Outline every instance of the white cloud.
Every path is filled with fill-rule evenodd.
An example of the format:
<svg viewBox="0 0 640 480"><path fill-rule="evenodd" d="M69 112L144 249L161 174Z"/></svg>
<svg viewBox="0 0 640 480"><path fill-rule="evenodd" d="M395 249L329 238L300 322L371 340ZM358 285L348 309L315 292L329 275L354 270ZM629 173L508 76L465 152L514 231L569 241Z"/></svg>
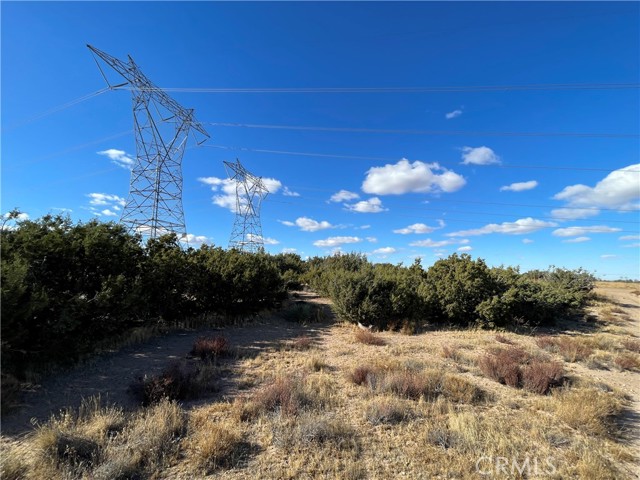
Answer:
<svg viewBox="0 0 640 480"><path fill-rule="evenodd" d="M300 194L291 190L287 187L286 186L283 188L283 192L282 192L284 196L297 197L301 196L300 195Z"/></svg>
<svg viewBox="0 0 640 480"><path fill-rule="evenodd" d="M362 186L363 191L370 194L387 195L397 195L411 193L445 192L449 193L457 191L466 184L466 180L461 176L442 167L437 163L426 164L420 161L411 162L404 158L394 165L388 164L382 167L373 167L368 170Z"/></svg>
<svg viewBox="0 0 640 480"><path fill-rule="evenodd" d="M283 225L290 226L298 226L301 231L313 232L317 231L332 228L336 228L327 221L317 221L307 217L299 217L295 222L287 221L280 221Z"/></svg>
<svg viewBox="0 0 640 480"><path fill-rule="evenodd" d="M523 191L530 190L538 186L538 182L534 180L529 181L513 183L509 185L500 187L500 191L509 191L518 192Z"/></svg>
<svg viewBox="0 0 640 480"><path fill-rule="evenodd" d="M572 218L585 218L599 213L597 209L604 208L619 210L640 210L640 164L634 164L611 172L593 187L581 184L567 186L552 198L567 202L566 206L587 209L583 213L589 212L587 216L580 217L576 216Z"/></svg>
<svg viewBox="0 0 640 480"><path fill-rule="evenodd" d="M382 207L382 203L380 199L376 197L372 197L372 198L358 202L354 204L344 204L345 208L350 211L362 213L378 213L388 210Z"/></svg>
<svg viewBox="0 0 640 480"><path fill-rule="evenodd" d="M324 240L318 240L312 244L318 247L338 247L344 244L349 244L362 242L362 239L358 237L348 236L338 236L336 237L330 237Z"/></svg>
<svg viewBox="0 0 640 480"><path fill-rule="evenodd" d="M22 221L27 220L30 218L28 214L23 212L19 212L15 217L14 220L18 221ZM11 216L11 212L8 212L3 215L3 219L7 219Z"/></svg>
<svg viewBox="0 0 640 480"><path fill-rule="evenodd" d="M423 247L427 247L436 248L445 246L457 243L453 240L448 240L434 241L430 239L425 239L427 240L416 241L409 244L410 246Z"/></svg>
<svg viewBox="0 0 640 480"><path fill-rule="evenodd" d="M551 215L558 220L566 220L583 219L598 215L601 211L599 209L591 208L559 208L551 211Z"/></svg>
<svg viewBox="0 0 640 480"><path fill-rule="evenodd" d="M452 119L457 117L461 115L464 112L460 109L456 109L452 111L445 114L445 118L448 119Z"/></svg>
<svg viewBox="0 0 640 480"><path fill-rule="evenodd" d="M535 243L533 242L535 241L527 238L526 238L522 240L522 243L527 244Z"/></svg>
<svg viewBox="0 0 640 480"><path fill-rule="evenodd" d="M636 242L638 243L634 243L621 246L624 248L636 248L640 247L640 242Z"/></svg>
<svg viewBox="0 0 640 480"><path fill-rule="evenodd" d="M96 153L107 157L115 164L123 168L131 170L135 162L135 160L124 151L116 149L107 149L109 150L100 151Z"/></svg>
<svg viewBox="0 0 640 480"><path fill-rule="evenodd" d="M101 211L100 214L106 216L117 216L117 213L109 209L105 209Z"/></svg>
<svg viewBox="0 0 640 480"><path fill-rule="evenodd" d="M472 248L473 247L469 246L458 247L457 251L462 252L468 252L472 250Z"/></svg>
<svg viewBox="0 0 640 480"><path fill-rule="evenodd" d="M295 248L283 248L282 251L282 253L296 253L297 251L297 249Z"/></svg>
<svg viewBox="0 0 640 480"><path fill-rule="evenodd" d="M200 177L196 180L206 185L210 186L212 191L218 193L212 199L214 204L229 210L235 214L237 207L236 198L236 189L237 181L228 178L224 179L213 177ZM263 183L268 192L272 194L277 193L282 186L281 182L272 178L262 178ZM241 205L245 205L246 201L245 196L240 196Z"/></svg>
<svg viewBox="0 0 640 480"><path fill-rule="evenodd" d="M370 229L371 227L371 225L363 225L359 227L355 227L358 229L364 230L366 229Z"/></svg>
<svg viewBox="0 0 640 480"><path fill-rule="evenodd" d="M619 256L612 254L604 254L599 257L603 259L609 259L616 258Z"/></svg>
<svg viewBox="0 0 640 480"><path fill-rule="evenodd" d="M476 165L483 165L498 164L500 163L500 159L491 148L484 146L474 148L466 146L462 148L462 154L463 164L467 165L471 164Z"/></svg>
<svg viewBox="0 0 640 480"><path fill-rule="evenodd" d="M265 245L276 245L280 243L280 242L274 239L266 237L263 237L249 233L249 234L246 235L247 240L257 242L263 241L261 242Z"/></svg>
<svg viewBox="0 0 640 480"><path fill-rule="evenodd" d="M378 241L376 237L374 237L368 236L370 237L366 237L366 240L371 243L376 243Z"/></svg>
<svg viewBox="0 0 640 480"><path fill-rule="evenodd" d="M124 198L117 196L119 195L100 193L90 193L85 196L90 198L89 205L102 206L113 205L117 205L124 206L126 202Z"/></svg>
<svg viewBox="0 0 640 480"><path fill-rule="evenodd" d="M55 210L66 213L72 213L73 211L72 209L61 207L52 207L52 210Z"/></svg>
<svg viewBox="0 0 640 480"><path fill-rule="evenodd" d="M640 240L640 235L627 235L619 237L619 240L623 241Z"/></svg>
<svg viewBox="0 0 640 480"><path fill-rule="evenodd" d="M595 226L576 226L558 229L554 230L551 235L562 237L583 236L590 233L611 233L618 232L622 229L618 228L615 228L602 225Z"/></svg>
<svg viewBox="0 0 640 480"><path fill-rule="evenodd" d="M372 253L376 255L384 255L391 254L396 252L396 249L392 247L384 247L374 250Z"/></svg>
<svg viewBox="0 0 640 480"><path fill-rule="evenodd" d="M348 191L346 190L340 190L340 191L332 195L329 201L332 202L341 202L353 200L359 198L359 195L357 193Z"/></svg>
<svg viewBox="0 0 640 480"><path fill-rule="evenodd" d="M181 241L186 242L192 245L200 245L204 243L210 243L210 239L206 236L200 235L196 235L189 233L184 237L183 237Z"/></svg>
<svg viewBox="0 0 640 480"><path fill-rule="evenodd" d="M400 229L393 230L393 233L402 234L402 235L411 234L423 234L430 233L436 230L443 228L445 225L443 221L439 219L439 227L432 227L422 223L418 223L410 225L404 228Z"/></svg>
<svg viewBox="0 0 640 480"><path fill-rule="evenodd" d="M581 243L586 242L591 240L590 237L582 236L578 237L565 240L563 240L563 243Z"/></svg>
<svg viewBox="0 0 640 480"><path fill-rule="evenodd" d="M462 236L472 236L496 233L514 235L521 235L535 232L541 229L558 226L553 222L548 222L527 217L528 218L519 219L514 222L505 222L501 224L489 224L478 229L474 229L455 232L447 234L447 236L455 237Z"/></svg>

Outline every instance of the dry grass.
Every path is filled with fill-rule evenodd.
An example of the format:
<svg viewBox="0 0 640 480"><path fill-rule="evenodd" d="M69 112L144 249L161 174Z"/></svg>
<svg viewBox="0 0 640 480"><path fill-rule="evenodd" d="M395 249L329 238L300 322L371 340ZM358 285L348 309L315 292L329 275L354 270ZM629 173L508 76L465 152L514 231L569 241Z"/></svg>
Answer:
<svg viewBox="0 0 640 480"><path fill-rule="evenodd" d="M217 358L228 354L230 350L229 341L223 336L215 336L211 337L202 337L196 340L191 351L191 355L199 357L203 360Z"/></svg>
<svg viewBox="0 0 640 480"><path fill-rule="evenodd" d="M573 428L589 435L611 437L620 433L614 419L622 412L622 402L615 394L591 388L582 388L578 389L562 389L554 397L555 402L551 407L559 420Z"/></svg>
<svg viewBox="0 0 640 480"><path fill-rule="evenodd" d="M309 349L313 346L313 342L310 337L306 335L301 336L297 337L291 342L291 348L298 350L305 350Z"/></svg>
<svg viewBox="0 0 640 480"><path fill-rule="evenodd" d="M552 337L544 336L536 339L536 342L539 347L549 352L559 354L566 362L575 362L584 361L590 357L594 350L587 340L584 337L576 338L565 336Z"/></svg>
<svg viewBox="0 0 640 480"><path fill-rule="evenodd" d="M622 370L640 371L640 355L632 353L621 353L615 357L613 361L616 367Z"/></svg>
<svg viewBox="0 0 640 480"><path fill-rule="evenodd" d="M633 338L624 338L621 343L623 347L631 352L636 353L640 353L640 340Z"/></svg>
<svg viewBox="0 0 640 480"><path fill-rule="evenodd" d="M355 340L360 343L368 345L381 346L385 345L386 343L383 338L376 334L368 330L358 329L355 333Z"/></svg>

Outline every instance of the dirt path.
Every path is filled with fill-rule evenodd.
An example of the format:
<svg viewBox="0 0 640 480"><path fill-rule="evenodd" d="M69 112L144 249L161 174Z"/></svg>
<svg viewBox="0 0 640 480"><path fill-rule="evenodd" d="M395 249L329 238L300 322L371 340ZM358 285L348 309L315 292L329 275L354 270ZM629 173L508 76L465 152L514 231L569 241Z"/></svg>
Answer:
<svg viewBox="0 0 640 480"><path fill-rule="evenodd" d="M51 376L43 381L33 391L25 392L19 409L3 417L1 427L2 434L11 436L25 433L33 429L32 418L42 422L66 407L78 408L83 398L99 395L104 402L117 404L126 409L133 409L140 406L128 391L130 384L141 376L158 374L172 361L186 358L197 338L212 334L223 334L229 341L232 346L261 349L280 346L283 341L305 334L311 336L316 335L328 325L316 325L311 328L295 323L285 321L275 315L255 323L241 327L212 328L177 332L111 353L100 356L88 365L81 365L67 372ZM301 294L303 300L313 300L313 294Z"/></svg>

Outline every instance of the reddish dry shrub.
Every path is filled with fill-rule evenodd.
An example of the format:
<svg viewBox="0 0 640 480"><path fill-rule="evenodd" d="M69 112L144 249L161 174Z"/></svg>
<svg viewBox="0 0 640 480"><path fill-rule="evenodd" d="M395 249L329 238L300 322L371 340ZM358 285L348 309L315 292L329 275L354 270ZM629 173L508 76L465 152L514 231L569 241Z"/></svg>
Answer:
<svg viewBox="0 0 640 480"><path fill-rule="evenodd" d="M385 345L385 341L381 338L375 334L368 330L358 329L356 332L355 337L356 341L364 344L371 345L380 346Z"/></svg>
<svg viewBox="0 0 640 480"><path fill-rule="evenodd" d="M362 385L367 383L368 379L375 375L378 371L372 367L368 366L361 366L356 368L349 374L349 378L351 382L357 385Z"/></svg>
<svg viewBox="0 0 640 480"><path fill-rule="evenodd" d="M541 359L532 359L530 363L521 368L522 387L526 390L543 395L548 394L552 388L562 385L564 377L564 371L562 365L558 362L539 360Z"/></svg>
<svg viewBox="0 0 640 480"><path fill-rule="evenodd" d="M140 378L130 386L129 390L133 395L139 399L144 406L158 403L166 398L170 400L184 400L196 397L205 390L213 388L211 385L204 385L199 379L199 370L190 368L177 362L171 364L157 376L145 376Z"/></svg>
<svg viewBox="0 0 640 480"><path fill-rule="evenodd" d="M536 343L538 346L540 348L547 351L554 351L555 347L555 342L552 336L545 335L537 338L536 339Z"/></svg>
<svg viewBox="0 0 640 480"><path fill-rule="evenodd" d="M452 347L448 345L443 345L442 350L442 357L445 358L451 359L455 361L458 361L460 357L459 354L459 349L456 347Z"/></svg>
<svg viewBox="0 0 640 480"><path fill-rule="evenodd" d="M514 342L510 339L500 334L498 334L495 336L495 340L500 343L511 345L513 345Z"/></svg>
<svg viewBox="0 0 640 480"><path fill-rule="evenodd" d="M564 336L555 339L559 354L567 361L572 362L582 361L588 358L593 353L593 349L579 340Z"/></svg>
<svg viewBox="0 0 640 480"><path fill-rule="evenodd" d="M229 341L223 336L215 336L213 337L201 337L196 340L191 351L191 355L200 357L202 360L224 356L229 353Z"/></svg>
<svg viewBox="0 0 640 480"><path fill-rule="evenodd" d="M518 346L506 349L495 350L484 355L479 358L478 365L484 375L502 384L515 388L524 388L535 393L544 394L549 393L550 389L562 383L564 373L561 363L553 362L541 357L534 357Z"/></svg>
<svg viewBox="0 0 640 480"><path fill-rule="evenodd" d="M640 370L640 358L638 355L631 353L622 353L617 356L614 360L615 365L622 370Z"/></svg>
<svg viewBox="0 0 640 480"><path fill-rule="evenodd" d="M632 352L639 353L640 353L640 341L636 339L631 338L627 338L622 341L622 346L626 349Z"/></svg>
<svg viewBox="0 0 640 480"><path fill-rule="evenodd" d="M305 405L309 403L303 391L302 385L299 381L288 378L278 378L270 384L263 387L257 391L252 400L258 411L274 411L278 410L285 415L295 415Z"/></svg>
<svg viewBox="0 0 640 480"><path fill-rule="evenodd" d="M306 350L312 347L312 339L306 335L302 335L294 339L291 345L293 349L300 350Z"/></svg>
<svg viewBox="0 0 640 480"><path fill-rule="evenodd" d="M416 400L423 396L431 396L430 394L438 392L440 389L436 387L430 382L430 378L408 370L405 371L391 372L385 376L383 384L383 389L394 394L399 396Z"/></svg>

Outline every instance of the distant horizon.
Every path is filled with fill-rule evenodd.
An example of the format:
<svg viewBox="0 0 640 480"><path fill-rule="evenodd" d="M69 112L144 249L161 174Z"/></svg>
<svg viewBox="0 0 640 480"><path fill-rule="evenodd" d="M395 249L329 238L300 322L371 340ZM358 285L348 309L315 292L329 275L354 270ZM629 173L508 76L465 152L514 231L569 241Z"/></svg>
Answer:
<svg viewBox="0 0 640 480"><path fill-rule="evenodd" d="M2 2L2 214L16 207L32 220L49 213L67 213L73 221L118 221L129 192L130 172L136 157L130 94L126 89L110 91L86 44L90 44L124 61L129 53L146 76L184 107L191 108L211 137L200 147L191 138L182 161L184 215L190 246L208 243L227 248L234 218L235 186L228 178L222 162L239 159L250 172L262 178L271 192L263 204L261 217L265 248L269 253L294 252L304 258L352 251L366 254L370 261L409 265L418 257L425 268L453 253L466 253L493 266L517 266L524 271L550 268L585 269L604 281L640 281L640 4L636 2L317 3L117 2ZM112 86L121 83L116 72L101 67Z"/></svg>

